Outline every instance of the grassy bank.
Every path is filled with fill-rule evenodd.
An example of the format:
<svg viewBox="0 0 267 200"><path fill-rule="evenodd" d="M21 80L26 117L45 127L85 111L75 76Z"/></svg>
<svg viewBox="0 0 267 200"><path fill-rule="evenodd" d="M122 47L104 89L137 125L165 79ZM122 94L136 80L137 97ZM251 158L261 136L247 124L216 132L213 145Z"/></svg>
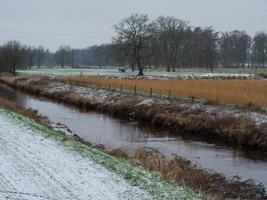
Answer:
<svg viewBox="0 0 267 200"><path fill-rule="evenodd" d="M193 199L199 199L194 194L179 187L174 184L164 180L159 176L155 174L149 173L139 168L133 166L124 161L118 159L112 156L110 156L98 150L85 145L71 137L69 137L61 133L52 130L43 125L39 124L32 120L21 115L11 112L7 110L1 109L0 114L8 115L18 121L18 123L22 123L29 128L34 132L42 133L45 138L49 137L54 140L61 145L66 147L67 150L78 152L82 155L91 159L96 163L97 163L111 171L116 173L127 180L131 185L139 187L149 192L153 199Z"/></svg>

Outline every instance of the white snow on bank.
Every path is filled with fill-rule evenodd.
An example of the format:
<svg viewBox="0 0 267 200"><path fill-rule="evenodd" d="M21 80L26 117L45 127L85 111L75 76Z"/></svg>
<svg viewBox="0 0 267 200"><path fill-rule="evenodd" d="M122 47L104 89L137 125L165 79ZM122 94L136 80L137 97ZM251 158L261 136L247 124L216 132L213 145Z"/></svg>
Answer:
<svg viewBox="0 0 267 200"><path fill-rule="evenodd" d="M200 110L203 115L207 114L211 117L212 117L216 116L217 118L232 117L236 118L237 119L241 118L250 120L254 122L258 126L267 123L267 114L263 112L261 112L251 111L239 108L236 108L232 106L224 105L206 105L202 103L181 103L183 104L179 104L179 106L187 109Z"/></svg>
<svg viewBox="0 0 267 200"><path fill-rule="evenodd" d="M71 151L60 145L51 138L46 137L40 132L38 135L38 130L32 129L21 122L19 123L9 115L0 112L0 199L23 199L30 200L61 199L86 200L91 199L102 200L111 199L109 200L122 199L151 199L148 193L136 187L131 186L123 179L116 174L109 171L105 168L95 163L89 157L84 157L78 153Z"/></svg>
<svg viewBox="0 0 267 200"><path fill-rule="evenodd" d="M76 92L78 94L83 97L87 98L91 100L94 100L98 102L105 102L105 101L109 102L113 102L120 98L122 98L126 96L124 95L116 92L112 92L107 90L101 89L95 89L86 87L74 86L72 87L72 91Z"/></svg>
<svg viewBox="0 0 267 200"><path fill-rule="evenodd" d="M137 71L133 72L132 71L128 69L125 73L121 73L118 68L112 68L108 69L36 69L24 70L20 70L16 71L20 74L41 75L45 75L52 76L50 75L59 76L81 76L79 75L88 76L110 76L122 78L134 76L135 78L138 74L139 73ZM254 77L254 73L240 72L241 73L233 72L216 72L212 73L206 72L204 70L197 72L195 72L193 68L192 70L171 72L161 71L145 71L145 77L149 79L158 78L202 78L225 77L230 77L234 78L235 77L239 78L243 77L246 78L250 77Z"/></svg>
<svg viewBox="0 0 267 200"><path fill-rule="evenodd" d="M151 98L148 98L144 99L137 104L137 106L144 106L142 105L151 106L155 101L155 99Z"/></svg>

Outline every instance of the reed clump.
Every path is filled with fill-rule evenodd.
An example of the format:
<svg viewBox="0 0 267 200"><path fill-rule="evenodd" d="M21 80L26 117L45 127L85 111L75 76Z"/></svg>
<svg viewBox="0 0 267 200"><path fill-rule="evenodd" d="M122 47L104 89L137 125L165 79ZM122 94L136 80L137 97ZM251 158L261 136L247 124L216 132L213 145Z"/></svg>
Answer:
<svg viewBox="0 0 267 200"><path fill-rule="evenodd" d="M192 190L195 192L200 194L206 198L214 200L215 199L219 200L228 199L240 199L249 200L253 199L258 200L263 199L267 199L265 192L264 186L260 184L257 185L253 180L242 181L237 177L227 178L221 174L215 172L202 169L181 157L176 155L172 160L167 160L164 156L153 150L140 148L135 151L132 155L128 155L124 150L120 149L115 149L107 152L111 155L129 161L132 165L140 166L148 171L153 172L158 174L167 180L174 182L178 185Z"/></svg>

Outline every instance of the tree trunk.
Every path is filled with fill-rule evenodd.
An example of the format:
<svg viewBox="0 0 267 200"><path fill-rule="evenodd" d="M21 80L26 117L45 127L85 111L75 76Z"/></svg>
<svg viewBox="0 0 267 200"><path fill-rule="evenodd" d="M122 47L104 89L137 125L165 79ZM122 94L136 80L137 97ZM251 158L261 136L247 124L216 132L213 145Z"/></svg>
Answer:
<svg viewBox="0 0 267 200"><path fill-rule="evenodd" d="M143 70L143 66L140 60L137 60L138 69L139 71L138 76L143 76L144 75Z"/></svg>
<svg viewBox="0 0 267 200"><path fill-rule="evenodd" d="M175 72L175 65L173 63L172 68L172 72Z"/></svg>
<svg viewBox="0 0 267 200"><path fill-rule="evenodd" d="M139 71L138 76L143 76L144 75L142 66L140 69L139 67Z"/></svg>
<svg viewBox="0 0 267 200"><path fill-rule="evenodd" d="M212 74L214 71L214 66L210 66L210 70Z"/></svg>
<svg viewBox="0 0 267 200"><path fill-rule="evenodd" d="M16 67L14 66L12 66L12 75L16 75Z"/></svg>
<svg viewBox="0 0 267 200"><path fill-rule="evenodd" d="M131 65L132 72L136 71L135 70L135 63L133 61Z"/></svg>

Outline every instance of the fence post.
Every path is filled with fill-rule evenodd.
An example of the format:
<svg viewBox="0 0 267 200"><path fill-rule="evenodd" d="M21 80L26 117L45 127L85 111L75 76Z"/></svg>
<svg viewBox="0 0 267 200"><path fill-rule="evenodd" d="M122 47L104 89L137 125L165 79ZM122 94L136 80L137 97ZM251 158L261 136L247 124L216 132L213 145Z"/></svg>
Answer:
<svg viewBox="0 0 267 200"><path fill-rule="evenodd" d="M135 84L134 89L134 95L138 94L137 93L137 88Z"/></svg>
<svg viewBox="0 0 267 200"><path fill-rule="evenodd" d="M171 99L171 90L169 90L168 98Z"/></svg>
<svg viewBox="0 0 267 200"><path fill-rule="evenodd" d="M121 83L120 89L120 93L122 93L122 89L123 87Z"/></svg>
<svg viewBox="0 0 267 200"><path fill-rule="evenodd" d="M219 104L219 96L217 95L216 99L216 103Z"/></svg>
<svg viewBox="0 0 267 200"><path fill-rule="evenodd" d="M150 98L152 98L152 88L150 88Z"/></svg>

